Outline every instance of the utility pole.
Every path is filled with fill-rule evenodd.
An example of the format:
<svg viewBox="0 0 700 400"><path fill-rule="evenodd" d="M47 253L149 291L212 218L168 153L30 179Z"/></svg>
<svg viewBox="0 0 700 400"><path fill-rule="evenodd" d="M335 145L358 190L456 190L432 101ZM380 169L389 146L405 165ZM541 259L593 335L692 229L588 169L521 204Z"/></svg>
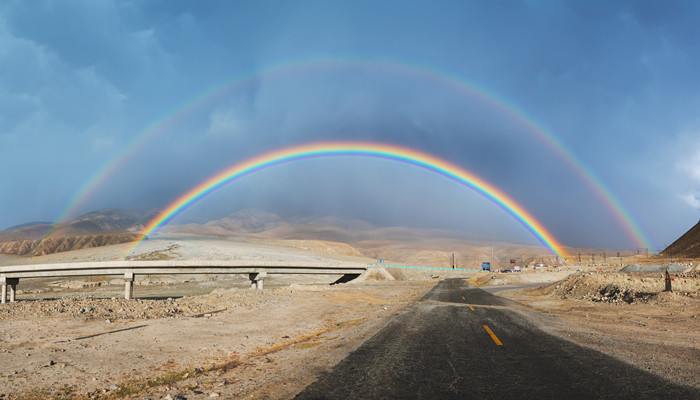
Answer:
<svg viewBox="0 0 700 400"><path fill-rule="evenodd" d="M581 263L581 254L579 251L578 256L578 262Z"/></svg>
<svg viewBox="0 0 700 400"><path fill-rule="evenodd" d="M453 252L452 254L451 261L452 269L455 269L456 267L455 260L455 256Z"/></svg>

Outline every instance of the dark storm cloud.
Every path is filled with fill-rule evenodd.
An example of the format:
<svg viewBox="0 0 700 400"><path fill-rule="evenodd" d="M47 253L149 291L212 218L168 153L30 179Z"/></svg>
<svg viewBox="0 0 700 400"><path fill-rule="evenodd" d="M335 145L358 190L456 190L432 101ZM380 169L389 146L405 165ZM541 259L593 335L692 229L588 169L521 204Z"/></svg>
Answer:
<svg viewBox="0 0 700 400"><path fill-rule="evenodd" d="M475 172L518 200L568 245L630 247L635 245L602 202L561 155L507 113L444 83L364 64L263 73L270 68L294 61L319 59L392 60L450 72L493 93L553 133L615 193L658 244L669 241L695 223L700 202L699 90L698 5L694 2L526 2L258 2L121 1L15 2L0 5L0 155L6 165L19 166L17 174L7 177L0 202L0 227L56 216L97 169L159 121L214 87L254 70L259 76L195 109L137 147L87 201L81 211L105 207L161 207L197 183L235 162L279 147L319 140L361 140L393 143L426 151ZM527 233L495 206L458 185L410 167L373 161L327 160L279 168L249 177L211 197L188 217L224 215L240 207L266 208L284 214L341 214L388 224L456 227L515 240L531 240Z"/></svg>

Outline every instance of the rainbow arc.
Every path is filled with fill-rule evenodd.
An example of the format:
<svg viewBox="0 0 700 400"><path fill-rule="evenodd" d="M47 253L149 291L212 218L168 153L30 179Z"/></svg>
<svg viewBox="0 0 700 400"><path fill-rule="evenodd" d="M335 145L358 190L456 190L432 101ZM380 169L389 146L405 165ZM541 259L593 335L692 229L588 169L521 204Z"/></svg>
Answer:
<svg viewBox="0 0 700 400"><path fill-rule="evenodd" d="M288 60L259 69L245 71L229 79L217 83L171 108L157 118L142 131L134 135L129 142L95 169L55 218L56 223L64 221L75 215L108 179L113 174L150 141L166 132L207 105L261 79L283 79L298 74L347 69L363 69L394 74L452 89L456 92L477 100L502 113L558 155L595 194L636 246L642 248L654 247L638 223L621 201L590 167L556 136L520 107L491 89L446 70L405 60L351 56L325 55L296 60Z"/></svg>
<svg viewBox="0 0 700 400"><path fill-rule="evenodd" d="M525 209L499 189L469 171L447 161L423 152L393 145L358 142L322 142L290 147L263 154L233 165L212 176L185 193L165 208L144 230L142 237L129 248L129 255L144 240L185 210L201 199L234 180L271 167L305 159L329 157L371 157L404 163L430 171L459 183L475 191L490 200L512 216L534 236L537 240L554 254L565 260L566 256L563 248L551 233Z"/></svg>

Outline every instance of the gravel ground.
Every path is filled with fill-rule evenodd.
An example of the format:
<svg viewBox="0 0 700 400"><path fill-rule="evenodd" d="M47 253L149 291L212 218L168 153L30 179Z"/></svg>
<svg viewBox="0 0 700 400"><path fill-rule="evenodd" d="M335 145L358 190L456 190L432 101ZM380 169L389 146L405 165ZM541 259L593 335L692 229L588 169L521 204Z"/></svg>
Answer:
<svg viewBox="0 0 700 400"><path fill-rule="evenodd" d="M220 397L290 398L354 349L443 278L458 277L479 285L542 284L539 288L498 292L519 302L524 315L546 331L613 356L675 382L700 388L700 310L697 272L674 276L674 293L659 293L664 284L658 274L618 273L619 267L567 266L506 274L441 270L389 270L391 278L379 273L362 283L328 286L330 278L310 280L305 276L269 277L262 292L244 288L248 281L242 277L137 277L136 300L124 301L122 280L110 278L21 280L19 302L0 306L0 399L39 398L107 398L164 399L182 396L190 400ZM351 255L343 246L297 242L290 246L224 240L165 236L142 244L130 257L141 259L252 259L346 260L374 262ZM107 260L123 258L129 246L117 245L26 259L0 257L0 264ZM303 248L325 249L323 253Z"/></svg>
<svg viewBox="0 0 700 400"><path fill-rule="evenodd" d="M595 271L581 271L559 282L533 289L525 289L501 292L506 296L523 304L533 320L543 329L553 334L610 355L639 368L656 374L677 384L700 388L700 298L697 293L700 288L700 277L697 271L683 274L674 274L674 292L663 292L664 284L663 274L626 273Z"/></svg>

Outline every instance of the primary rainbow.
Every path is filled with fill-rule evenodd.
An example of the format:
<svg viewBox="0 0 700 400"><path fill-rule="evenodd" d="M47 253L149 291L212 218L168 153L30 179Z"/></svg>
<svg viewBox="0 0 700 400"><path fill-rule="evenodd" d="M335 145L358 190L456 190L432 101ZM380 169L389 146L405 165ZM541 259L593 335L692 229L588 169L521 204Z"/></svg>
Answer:
<svg viewBox="0 0 700 400"><path fill-rule="evenodd" d="M284 78L299 73L309 73L337 68L364 68L395 74L403 74L434 84L449 88L478 100L503 113L555 152L591 189L607 208L638 248L654 248L650 239L622 202L614 193L580 157L570 148L526 111L491 88L485 87L449 71L429 65L418 64L414 61L376 58L358 58L354 56L325 55L318 57L296 60L288 60L259 69L249 70L204 89L202 92L167 110L132 138L128 143L98 166L54 219L55 224L73 216L108 179L113 174L152 139L163 134L196 111L216 100L222 98L259 79Z"/></svg>
<svg viewBox="0 0 700 400"><path fill-rule="evenodd" d="M277 165L310 158L349 156L379 158L409 164L439 174L470 188L489 199L511 215L519 222L553 253L565 260L565 253L562 247L543 225L512 199L494 186L470 172L449 162L426 153L394 145L359 142L321 142L290 147L266 153L233 165L204 181L184 194L164 209L145 229L141 238L129 250L129 254L147 237L169 222L180 213L203 197L232 181L255 172Z"/></svg>

